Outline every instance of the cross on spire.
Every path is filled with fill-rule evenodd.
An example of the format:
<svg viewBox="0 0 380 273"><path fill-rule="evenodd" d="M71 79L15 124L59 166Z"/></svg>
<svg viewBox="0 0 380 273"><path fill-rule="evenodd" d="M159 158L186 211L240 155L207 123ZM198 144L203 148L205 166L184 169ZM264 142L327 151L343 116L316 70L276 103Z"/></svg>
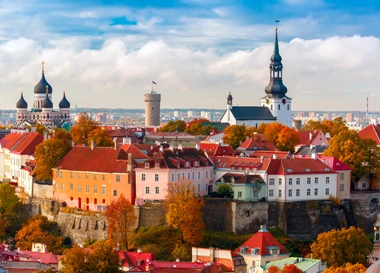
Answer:
<svg viewBox="0 0 380 273"><path fill-rule="evenodd" d="M42 71L44 74L44 68L45 62L43 60L41 64L42 64Z"/></svg>

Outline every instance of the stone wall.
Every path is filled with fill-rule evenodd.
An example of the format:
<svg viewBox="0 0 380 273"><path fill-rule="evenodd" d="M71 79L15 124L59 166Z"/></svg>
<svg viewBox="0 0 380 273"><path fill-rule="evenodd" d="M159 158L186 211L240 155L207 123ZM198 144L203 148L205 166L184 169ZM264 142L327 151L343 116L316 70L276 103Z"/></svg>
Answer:
<svg viewBox="0 0 380 273"><path fill-rule="evenodd" d="M203 215L203 219L207 230L220 231L232 231L232 217L231 212L232 210L231 205L232 199L216 198L204 198L205 204L202 209Z"/></svg>
<svg viewBox="0 0 380 273"><path fill-rule="evenodd" d="M235 201L231 203L232 232L239 235L242 234L248 234L256 232L260 229L260 225L267 224L268 220L268 202L237 202Z"/></svg>
<svg viewBox="0 0 380 273"><path fill-rule="evenodd" d="M31 198L30 209L29 209L31 216L38 214L40 214L47 217L50 221L57 221L58 214L60 210L61 207L61 203L55 200L50 199L36 198Z"/></svg>
<svg viewBox="0 0 380 273"><path fill-rule="evenodd" d="M44 184L33 183L33 198L39 198L48 199L48 198L52 199L53 197L53 186Z"/></svg>
<svg viewBox="0 0 380 273"><path fill-rule="evenodd" d="M144 227L155 226L164 225L166 222L165 217L165 213L162 203L152 205L148 206L136 207L137 212L136 215L138 215L138 227Z"/></svg>

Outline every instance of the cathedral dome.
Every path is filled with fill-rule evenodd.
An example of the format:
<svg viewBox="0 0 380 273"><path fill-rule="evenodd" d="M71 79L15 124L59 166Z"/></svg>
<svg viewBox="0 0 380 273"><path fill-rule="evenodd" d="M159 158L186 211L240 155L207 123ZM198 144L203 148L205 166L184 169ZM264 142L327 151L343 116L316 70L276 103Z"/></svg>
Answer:
<svg viewBox="0 0 380 273"><path fill-rule="evenodd" d="M17 103L16 104L16 108L19 109L26 109L28 108L28 104L27 103L23 97L23 93L21 91L21 97Z"/></svg>
<svg viewBox="0 0 380 273"><path fill-rule="evenodd" d="M42 76L39 82L35 87L34 90L34 94L45 94L46 92L46 88L47 86L48 93L51 94L52 94L52 88L45 78L44 71L44 62L42 62Z"/></svg>
<svg viewBox="0 0 380 273"><path fill-rule="evenodd" d="M46 96L44 100L42 101L41 108L48 108L52 109L53 108L53 104L51 100L49 98L47 90L46 92Z"/></svg>
<svg viewBox="0 0 380 273"><path fill-rule="evenodd" d="M366 273L376 273L380 272L380 261L377 261L371 265L366 271Z"/></svg>
<svg viewBox="0 0 380 273"><path fill-rule="evenodd" d="M70 103L66 98L65 93L64 91L63 97L59 104L59 108L70 108Z"/></svg>

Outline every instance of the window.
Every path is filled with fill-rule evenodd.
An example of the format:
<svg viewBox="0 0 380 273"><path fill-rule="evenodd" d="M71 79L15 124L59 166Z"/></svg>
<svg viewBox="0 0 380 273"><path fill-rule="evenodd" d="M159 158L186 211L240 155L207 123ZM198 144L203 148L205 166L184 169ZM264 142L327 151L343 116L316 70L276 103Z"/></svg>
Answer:
<svg viewBox="0 0 380 273"><path fill-rule="evenodd" d="M64 190L64 183L61 184L61 189Z"/></svg>
<svg viewBox="0 0 380 273"><path fill-rule="evenodd" d="M116 182L120 182L120 175L116 175Z"/></svg>
<svg viewBox="0 0 380 273"><path fill-rule="evenodd" d="M208 171L206 171L206 178L208 178Z"/></svg>
<svg viewBox="0 0 380 273"><path fill-rule="evenodd" d="M213 177L213 171L210 171L210 177Z"/></svg>
<svg viewBox="0 0 380 273"><path fill-rule="evenodd" d="M253 197L258 197L258 192L256 191L253 192Z"/></svg>
<svg viewBox="0 0 380 273"><path fill-rule="evenodd" d="M102 174L102 180L104 181L106 179L106 175L104 174Z"/></svg>
<svg viewBox="0 0 380 273"><path fill-rule="evenodd" d="M288 184L291 185L292 185L292 178L289 178L289 180Z"/></svg>
<svg viewBox="0 0 380 273"><path fill-rule="evenodd" d="M78 187L78 191L80 194L81 190L81 185L79 183Z"/></svg>
<svg viewBox="0 0 380 273"><path fill-rule="evenodd" d="M292 192L291 188L288 192L288 196L291 197L292 197Z"/></svg>
<svg viewBox="0 0 380 273"><path fill-rule="evenodd" d="M269 190L269 196L272 197L274 196L274 190Z"/></svg>
<svg viewBox="0 0 380 273"><path fill-rule="evenodd" d="M175 178L175 176L176 175L172 174L172 180L171 178L172 182L174 182Z"/></svg>
<svg viewBox="0 0 380 273"><path fill-rule="evenodd" d="M300 178L296 178L296 185L300 185Z"/></svg>
<svg viewBox="0 0 380 273"><path fill-rule="evenodd" d="M340 184L340 191L344 191L344 184Z"/></svg>
<svg viewBox="0 0 380 273"><path fill-rule="evenodd" d="M113 192L113 196L117 196L117 190L114 190Z"/></svg>
<svg viewBox="0 0 380 273"><path fill-rule="evenodd" d="M86 185L85 187L86 193L89 193L89 185Z"/></svg>
<svg viewBox="0 0 380 273"><path fill-rule="evenodd" d="M201 190L201 186L202 185L198 184L198 192L202 191Z"/></svg>
<svg viewBox="0 0 380 273"><path fill-rule="evenodd" d="M192 178L194 181L194 172L192 172Z"/></svg>
<svg viewBox="0 0 380 273"><path fill-rule="evenodd" d="M271 110L273 110L273 105L271 103Z"/></svg>
<svg viewBox="0 0 380 273"><path fill-rule="evenodd" d="M282 185L282 178L279 178L279 185Z"/></svg>
<svg viewBox="0 0 380 273"><path fill-rule="evenodd" d="M97 174L94 174L94 180L97 180Z"/></svg>
<svg viewBox="0 0 380 273"><path fill-rule="evenodd" d="M188 173L188 180L190 180L190 173Z"/></svg>
<svg viewBox="0 0 380 273"><path fill-rule="evenodd" d="M144 174L142 174L141 179L143 181L145 181L146 177L146 175Z"/></svg>
<svg viewBox="0 0 380 273"><path fill-rule="evenodd" d="M344 180L344 173L340 173L340 180Z"/></svg>
<svg viewBox="0 0 380 273"><path fill-rule="evenodd" d="M308 177L307 180L307 184L311 184L311 178Z"/></svg>
<svg viewBox="0 0 380 273"><path fill-rule="evenodd" d="M159 194L159 187L155 187L155 193L158 194Z"/></svg>
<svg viewBox="0 0 380 273"><path fill-rule="evenodd" d="M97 186L94 186L94 194L97 194Z"/></svg>
<svg viewBox="0 0 380 273"><path fill-rule="evenodd" d="M318 177L315 177L315 184L318 184Z"/></svg>
<svg viewBox="0 0 380 273"><path fill-rule="evenodd" d="M270 178L269 181L269 185L274 185L274 178Z"/></svg>
<svg viewBox="0 0 380 273"><path fill-rule="evenodd" d="M290 110L290 105L288 103L287 108L287 110Z"/></svg>
<svg viewBox="0 0 380 273"><path fill-rule="evenodd" d="M280 103L278 106L278 110L280 110Z"/></svg>
<svg viewBox="0 0 380 273"><path fill-rule="evenodd" d="M317 196L318 194L318 189L314 189L314 195Z"/></svg>
<svg viewBox="0 0 380 273"><path fill-rule="evenodd" d="M102 185L102 194L106 194L106 185Z"/></svg>
<svg viewBox="0 0 380 273"><path fill-rule="evenodd" d="M300 196L300 189L296 189L296 196Z"/></svg>
<svg viewBox="0 0 380 273"><path fill-rule="evenodd" d="M331 194L329 193L329 189L328 187L325 191L325 194L327 195Z"/></svg>
<svg viewBox="0 0 380 273"><path fill-rule="evenodd" d="M180 174L178 172L178 182L180 179Z"/></svg>
<svg viewBox="0 0 380 273"><path fill-rule="evenodd" d="M70 172L70 178L73 178L73 174L74 173Z"/></svg>
<svg viewBox="0 0 380 273"><path fill-rule="evenodd" d="M150 191L149 187L146 187L146 194L149 194Z"/></svg>
<svg viewBox="0 0 380 273"><path fill-rule="evenodd" d="M159 174L155 174L155 181L159 181Z"/></svg>
<svg viewBox="0 0 380 273"><path fill-rule="evenodd" d="M307 196L310 196L311 194L311 190L309 189L307 189Z"/></svg>
<svg viewBox="0 0 380 273"><path fill-rule="evenodd" d="M198 174L198 179L200 179L200 175L201 176L199 171Z"/></svg>
<svg viewBox="0 0 380 273"><path fill-rule="evenodd" d="M70 190L73 190L74 186L73 188L73 183L70 183Z"/></svg>
<svg viewBox="0 0 380 273"><path fill-rule="evenodd" d="M80 178L81 178L81 173L78 172L77 177Z"/></svg>
<svg viewBox="0 0 380 273"><path fill-rule="evenodd" d="M329 177L326 177L326 184L329 184L330 181Z"/></svg>
<svg viewBox="0 0 380 273"><path fill-rule="evenodd" d="M208 191L208 185L206 183L205 188L205 190Z"/></svg>
<svg viewBox="0 0 380 273"><path fill-rule="evenodd" d="M89 176L87 172L85 175L85 179L88 179Z"/></svg>
<svg viewBox="0 0 380 273"><path fill-rule="evenodd" d="M282 197L282 191L280 189L278 192L278 197Z"/></svg>

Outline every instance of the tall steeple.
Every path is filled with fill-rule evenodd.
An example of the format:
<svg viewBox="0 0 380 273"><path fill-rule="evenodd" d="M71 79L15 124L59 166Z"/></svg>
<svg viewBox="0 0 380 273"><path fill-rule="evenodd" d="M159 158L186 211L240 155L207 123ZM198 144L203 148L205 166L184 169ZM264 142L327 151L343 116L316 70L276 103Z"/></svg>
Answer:
<svg viewBox="0 0 380 273"><path fill-rule="evenodd" d="M287 94L287 89L285 85L283 84L282 79L282 68L283 70L282 61L282 57L281 57L279 52L278 37L278 27L276 26L275 30L275 34L274 49L273 54L271 57L271 62L269 67L270 69L270 81L268 85L266 86L265 91L270 98L280 98L285 97L286 92Z"/></svg>

